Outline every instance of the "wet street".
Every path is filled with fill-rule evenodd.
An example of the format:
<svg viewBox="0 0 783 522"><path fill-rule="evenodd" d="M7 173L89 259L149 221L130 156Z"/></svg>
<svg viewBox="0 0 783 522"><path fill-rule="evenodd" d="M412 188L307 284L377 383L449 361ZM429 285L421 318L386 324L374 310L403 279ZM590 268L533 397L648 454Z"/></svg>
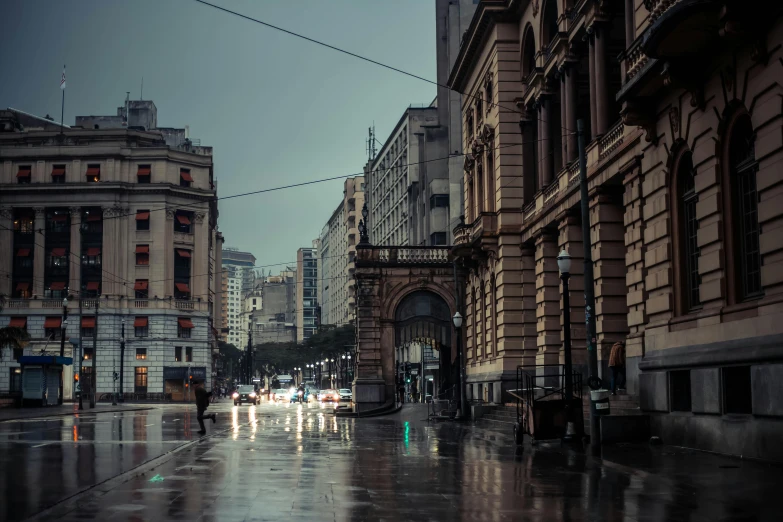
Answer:
<svg viewBox="0 0 783 522"><path fill-rule="evenodd" d="M516 449L508 436L466 425L427 423L425 408L410 406L395 416L366 419L335 418L328 406L267 404L233 407L229 401L209 407L219 415L217 424L207 423L208 436L199 438L194 408L178 405L156 406L144 411L95 413L0 422L1 481L0 520L107 520L272 521L455 520L476 521L539 520L652 521L780 520L780 508L773 500L783 476L781 468L671 448L608 447L602 462L556 444Z"/></svg>

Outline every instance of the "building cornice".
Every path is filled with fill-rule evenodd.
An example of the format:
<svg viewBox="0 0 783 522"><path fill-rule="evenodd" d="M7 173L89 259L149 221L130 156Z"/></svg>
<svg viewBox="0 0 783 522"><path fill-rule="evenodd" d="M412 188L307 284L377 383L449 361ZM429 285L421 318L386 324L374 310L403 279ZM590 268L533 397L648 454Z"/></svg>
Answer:
<svg viewBox="0 0 783 522"><path fill-rule="evenodd" d="M26 184L0 184L0 193L11 198L32 195L36 196L53 194L64 195L78 194L80 195L119 194L131 196L139 196L155 194L164 194L177 197L207 201L213 200L217 194L213 191L182 187L172 184L138 184L122 182L107 182L93 183L81 182L77 183L54 184L50 183Z"/></svg>
<svg viewBox="0 0 783 522"><path fill-rule="evenodd" d="M475 61L480 53L494 26L499 23L517 20L531 0L481 0L472 19L468 29L465 33L461 43L459 52L449 76L447 83L448 87L459 92L463 92L465 88L465 83L475 65Z"/></svg>

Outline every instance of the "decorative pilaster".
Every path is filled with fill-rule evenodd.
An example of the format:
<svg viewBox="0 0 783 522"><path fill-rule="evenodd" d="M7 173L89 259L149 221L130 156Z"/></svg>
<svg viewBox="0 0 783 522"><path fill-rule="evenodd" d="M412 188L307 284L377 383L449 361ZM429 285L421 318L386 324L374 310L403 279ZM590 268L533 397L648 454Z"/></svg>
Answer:
<svg viewBox="0 0 783 522"><path fill-rule="evenodd" d="M205 219L206 215L203 211L194 213L194 244L193 261L191 269L192 295L195 299L207 300L208 288L208 277L207 273L208 253L207 247L208 239L208 221Z"/></svg>
<svg viewBox="0 0 783 522"><path fill-rule="evenodd" d="M560 301L558 268L556 259L558 254L556 237L550 230L544 230L535 240L536 250L535 254L537 338L537 350L536 365L553 364L558 364L561 343L560 338Z"/></svg>
<svg viewBox="0 0 783 522"><path fill-rule="evenodd" d="M589 94L591 131L590 138L594 140L598 133L597 131L596 94L596 57L595 46L594 27L589 27L588 32L589 47L588 52L589 80Z"/></svg>
<svg viewBox="0 0 783 522"><path fill-rule="evenodd" d="M628 393L635 394L638 390L638 364L634 363L644 355L644 338L645 326L647 319L645 311L645 279L646 275L643 237L645 229L645 222L642 218L642 210L644 206L644 199L642 195L642 179L639 166L635 167L625 175L624 181L625 191L623 197L625 211L624 216L626 256L626 272L625 277L627 289L626 304L628 308L627 321L629 332L626 342L626 352L627 368L626 373Z"/></svg>
<svg viewBox="0 0 783 522"><path fill-rule="evenodd" d="M596 26L595 35L594 51L595 73L595 93L596 115L597 120L596 127L596 134L594 138L607 132L610 124L609 120L609 103L608 80L607 47L609 35L607 30L602 26Z"/></svg>
<svg viewBox="0 0 783 522"><path fill-rule="evenodd" d="M167 209L165 212L165 221L158 219L154 226L158 227L163 226L163 231L164 245L162 246L164 263L164 280L151 283L150 292L150 297L156 296L165 297L174 296L174 251L173 247L174 241L174 219L176 214L174 210ZM150 227L153 238L161 236L160 231L153 229L153 222L152 219Z"/></svg>
<svg viewBox="0 0 783 522"><path fill-rule="evenodd" d="M536 301L537 295L536 280L536 249L534 245L526 243L521 246L521 286L522 308L521 312L522 346L522 366L533 368L536 363L536 356L538 351L537 342L538 335L537 330L537 308Z"/></svg>
<svg viewBox="0 0 783 522"><path fill-rule="evenodd" d="M571 257L571 265L569 283L570 303L571 345L572 361L575 367L581 365L586 366L587 359L585 333L584 292L584 253L581 222L578 215L565 214L558 223L558 246L559 250L565 249ZM563 338L564 310L562 304L563 287L561 279L560 285L561 307L561 341ZM565 362L561 355L561 363Z"/></svg>
<svg viewBox="0 0 783 522"><path fill-rule="evenodd" d="M625 340L628 332L627 317L625 270L625 250L623 217L624 209L619 198L613 195L600 193L591 198L590 207L592 254L594 266L595 304L597 344L599 363L608 359L610 348L617 340Z"/></svg>
<svg viewBox="0 0 783 522"><path fill-rule="evenodd" d="M567 154L565 162L568 163L578 158L578 151L576 130L577 124L577 90L576 83L578 72L575 66L567 63L564 72L565 79L564 84L566 103L564 112L566 116L565 132L566 136L563 142L567 143Z"/></svg>
<svg viewBox="0 0 783 522"><path fill-rule="evenodd" d="M353 383L353 399L357 413L382 406L387 399L394 397L393 383L394 367L394 335L393 322L382 321L381 312L381 279L373 274L363 274L357 268L357 334L356 377ZM384 379L384 361L391 365L389 370L393 385L388 386ZM383 349L391 352L384 358ZM382 345L386 340L386 346Z"/></svg>
<svg viewBox="0 0 783 522"><path fill-rule="evenodd" d="M80 207L69 207L70 221L70 243L69 248L70 252L69 265L69 289L71 294L81 297L81 235L80 231L82 216Z"/></svg>
<svg viewBox="0 0 783 522"><path fill-rule="evenodd" d="M45 265L46 252L45 251L46 229L46 209L43 207L34 207L35 214L34 227L34 240L35 244L34 249L33 296L43 297L44 293Z"/></svg>

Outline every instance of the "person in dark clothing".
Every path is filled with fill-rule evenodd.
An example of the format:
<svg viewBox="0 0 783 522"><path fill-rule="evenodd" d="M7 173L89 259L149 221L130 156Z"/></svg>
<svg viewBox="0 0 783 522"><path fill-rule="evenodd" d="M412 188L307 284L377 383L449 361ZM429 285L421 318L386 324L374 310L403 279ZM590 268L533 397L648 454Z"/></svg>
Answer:
<svg viewBox="0 0 783 522"><path fill-rule="evenodd" d="M207 392L204 387L204 383L197 383L195 392L197 411L197 419L201 428L198 433L202 435L207 434L203 420L205 418L210 418L214 424L216 421L216 416L214 413L210 415L205 415L205 412L209 405L210 399L212 392Z"/></svg>

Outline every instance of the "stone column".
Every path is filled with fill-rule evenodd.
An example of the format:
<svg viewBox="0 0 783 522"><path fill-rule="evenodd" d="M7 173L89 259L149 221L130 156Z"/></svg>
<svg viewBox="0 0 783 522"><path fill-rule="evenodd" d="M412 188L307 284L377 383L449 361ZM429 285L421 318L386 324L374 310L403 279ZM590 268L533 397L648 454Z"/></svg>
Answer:
<svg viewBox="0 0 783 522"><path fill-rule="evenodd" d="M591 140L595 138L598 133L597 128L596 97L596 78L595 47L595 36L593 34L589 34L588 65L589 63L589 93L591 128ZM591 33L594 28L590 28Z"/></svg>
<svg viewBox="0 0 783 522"><path fill-rule="evenodd" d="M68 285L70 293L76 296L81 297L81 226L82 216L80 207L69 207L70 221L70 230L69 281Z"/></svg>
<svg viewBox="0 0 783 522"><path fill-rule="evenodd" d="M117 230L117 226L119 219L115 217L119 212L118 207L102 207L103 221L102 246L102 260L101 291L102 295L114 295L118 293L116 278L117 255L116 248L118 240Z"/></svg>
<svg viewBox="0 0 783 522"><path fill-rule="evenodd" d="M642 218L642 209L645 203L642 194L642 177L640 173L640 167L636 166L625 175L624 181L625 189L623 200L625 210L624 217L625 230L626 264L626 273L625 277L627 288L626 303L628 308L627 321L629 333L626 343L626 379L628 393L634 395L638 394L638 365L644 353L644 335L646 322L645 301L645 282L646 272L644 260L644 230L645 224Z"/></svg>
<svg viewBox="0 0 783 522"><path fill-rule="evenodd" d="M566 79L567 75L564 69L560 77L559 87L560 101L560 113L561 119L560 123L561 145L561 154L563 167L565 166L569 160L568 151L568 133L575 127L570 127L568 123L568 103L566 85Z"/></svg>
<svg viewBox="0 0 783 522"><path fill-rule="evenodd" d="M606 133L609 127L609 107L607 49L608 40L609 36L604 27L596 27L595 36L594 52L595 70L596 115L597 119L596 129L597 135L602 135Z"/></svg>
<svg viewBox="0 0 783 522"><path fill-rule="evenodd" d="M566 64L565 73L565 93L566 103L564 111L566 115L566 122L565 126L567 135L564 141L567 143L567 149L568 153L566 162L570 162L578 158L578 154L577 137L576 133L577 121L576 111L577 107L577 92L576 83L578 71L575 65Z"/></svg>
<svg viewBox="0 0 783 522"><path fill-rule="evenodd" d="M162 247L164 254L163 258L165 268L164 281L159 281L150 284L154 286L155 292L150 286L149 297L151 298L156 295L162 298L174 295L174 232L173 228L174 224L175 211L171 210L165 210L165 220L163 223L164 231L163 235L164 239L164 243ZM160 234L153 234L152 237L156 237ZM150 230L153 229L151 220Z"/></svg>
<svg viewBox="0 0 783 522"><path fill-rule="evenodd" d="M537 298L536 253L535 244L524 243L521 248L522 316L522 365L531 369L535 366L538 349L537 344L537 309L536 302Z"/></svg>
<svg viewBox="0 0 783 522"><path fill-rule="evenodd" d="M205 302L208 298L208 277L207 273L208 261L208 222L205 218L206 214L203 212L196 212L194 215L194 241L193 262L191 268L191 274L192 294L197 301L199 297Z"/></svg>
<svg viewBox="0 0 783 522"><path fill-rule="evenodd" d="M34 254L33 289L32 294L41 298L44 294L45 264L46 253L45 250L46 230L45 215L46 210L43 206L34 208L35 213L34 230Z"/></svg>
<svg viewBox="0 0 783 522"><path fill-rule="evenodd" d="M548 186L552 181L552 174L553 162L552 151L554 147L550 131L553 123L550 120L552 114L551 107L551 102L548 96L541 96L541 116L542 124L541 128L542 132L539 136L541 146L542 154L539 165L541 176L540 175L542 189Z"/></svg>
<svg viewBox="0 0 783 522"><path fill-rule="evenodd" d="M356 412L365 411L382 406L387 398L386 383L383 378L382 345L388 335L387 330L391 330L391 341L386 348L393 352L394 348L393 325L381 325L381 296L380 275L362 272L360 268L356 270L357 285L357 336L356 375L353 385L353 398ZM389 358L394 364L393 353Z"/></svg>
<svg viewBox="0 0 783 522"><path fill-rule="evenodd" d="M13 268L16 245L13 245L13 207L0 207L0 245L4 245L4 248L0 248L0 295L10 296L14 290L13 286Z"/></svg>
<svg viewBox="0 0 783 522"><path fill-rule="evenodd" d="M537 126L537 141L536 145L538 153L536 158L535 171L538 181L538 189L543 190L545 186L543 180L543 158L546 153L546 137L544 133L543 112L543 107L541 104L537 104L536 111L537 116L536 120Z"/></svg>
<svg viewBox="0 0 783 522"><path fill-rule="evenodd" d="M584 251L582 237L581 221L577 212L573 214L568 213L560 217L558 224L558 245L559 250L565 249L571 257L571 265L569 282L571 333L571 344L572 362L575 369L581 367L586 368L587 362L585 335L584 292ZM563 286L561 278L560 286L561 306L562 313L561 318L561 331L563 331L565 312L562 306ZM562 364L565 358L561 357Z"/></svg>
<svg viewBox="0 0 783 522"><path fill-rule="evenodd" d="M634 0L624 0L625 6L624 5L625 13L625 27L626 49L630 48L634 41L635 37L635 25L634 21L635 9Z"/></svg>
<svg viewBox="0 0 783 522"><path fill-rule="evenodd" d="M590 204L592 248L592 254L594 265L595 303L597 343L599 366L603 376L607 376L607 365L610 348L614 342L625 339L628 333L627 320L628 308L626 302L627 291L625 278L626 272L623 216L624 208L616 195L598 193L591 198Z"/></svg>
<svg viewBox="0 0 783 522"><path fill-rule="evenodd" d="M550 230L543 230L535 240L536 250L535 254L536 264L536 286L537 350L536 362L537 366L558 364L561 344L560 337L560 300L558 267L556 259L558 254L556 237ZM538 375L557 373L554 368L538 368ZM552 385L556 384L546 379L546 385ZM538 384L543 385L545 381L539 380Z"/></svg>

